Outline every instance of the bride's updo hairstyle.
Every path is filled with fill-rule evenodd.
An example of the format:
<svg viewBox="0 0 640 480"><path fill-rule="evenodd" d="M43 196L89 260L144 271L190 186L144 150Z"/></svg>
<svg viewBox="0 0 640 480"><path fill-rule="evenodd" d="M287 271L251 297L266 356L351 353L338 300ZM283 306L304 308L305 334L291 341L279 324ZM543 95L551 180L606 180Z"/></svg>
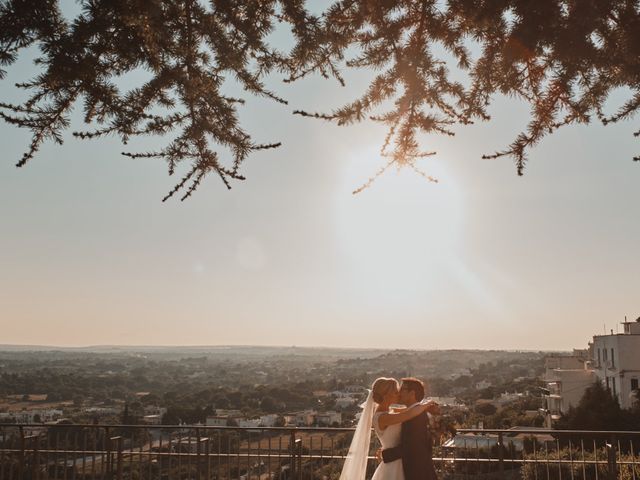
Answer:
<svg viewBox="0 0 640 480"><path fill-rule="evenodd" d="M393 389L397 389L398 385L398 381L392 378L382 377L377 379L373 382L372 389L372 397L374 401L378 404L382 403L389 392Z"/></svg>

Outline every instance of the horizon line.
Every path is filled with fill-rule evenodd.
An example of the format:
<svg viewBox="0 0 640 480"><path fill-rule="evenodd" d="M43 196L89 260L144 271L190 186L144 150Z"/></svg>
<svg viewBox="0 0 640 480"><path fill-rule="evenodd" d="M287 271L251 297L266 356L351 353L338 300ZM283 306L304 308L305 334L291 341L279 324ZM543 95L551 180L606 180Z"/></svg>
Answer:
<svg viewBox="0 0 640 480"><path fill-rule="evenodd" d="M336 346L314 345L287 345L233 344L190 344L186 345L172 344L103 344L81 345L62 345L3 343L0 347L0 352L7 348L21 348L25 349L32 348L58 350L85 350L111 348L116 349L134 349L138 348L171 349L216 349L249 348L290 349L313 349L336 350L349 350L356 351L379 350L388 352L399 351L429 352L434 351L479 351L526 352L570 352L575 348L561 349L527 348L500 348L490 347L484 348L480 347L458 348L416 348L382 347L373 346L369 347Z"/></svg>

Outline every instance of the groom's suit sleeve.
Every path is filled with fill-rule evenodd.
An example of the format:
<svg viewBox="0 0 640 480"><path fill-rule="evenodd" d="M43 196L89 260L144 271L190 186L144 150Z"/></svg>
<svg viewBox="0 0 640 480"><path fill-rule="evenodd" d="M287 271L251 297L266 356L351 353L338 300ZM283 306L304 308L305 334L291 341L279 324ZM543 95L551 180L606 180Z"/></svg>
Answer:
<svg viewBox="0 0 640 480"><path fill-rule="evenodd" d="M432 440L428 425L428 415L424 412L413 419L402 424L401 439L403 469L405 476L405 480L433 480L437 479L432 459Z"/></svg>

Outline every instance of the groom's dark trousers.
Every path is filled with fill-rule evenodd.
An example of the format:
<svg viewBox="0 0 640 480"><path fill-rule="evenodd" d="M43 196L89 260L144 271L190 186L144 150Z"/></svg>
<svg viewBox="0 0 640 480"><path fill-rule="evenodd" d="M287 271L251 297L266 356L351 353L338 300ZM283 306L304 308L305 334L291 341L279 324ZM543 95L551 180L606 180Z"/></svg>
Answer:
<svg viewBox="0 0 640 480"><path fill-rule="evenodd" d="M427 415L424 411L423 413L408 421L402 423L401 438L401 443L399 447L393 448L383 452L383 457L384 461L392 461L398 458L402 459L405 480L438 480L432 458L433 441L429 429L429 420Z"/></svg>

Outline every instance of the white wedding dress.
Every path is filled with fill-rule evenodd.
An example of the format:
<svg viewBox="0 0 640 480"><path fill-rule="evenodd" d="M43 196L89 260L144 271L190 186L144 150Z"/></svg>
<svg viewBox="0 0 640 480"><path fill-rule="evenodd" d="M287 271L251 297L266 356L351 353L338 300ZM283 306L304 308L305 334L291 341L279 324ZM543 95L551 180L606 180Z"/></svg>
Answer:
<svg viewBox="0 0 640 480"><path fill-rule="evenodd" d="M388 426L385 430L381 430L379 424L379 418L382 412L379 412L373 415L373 424L374 430L381 444L382 449L399 446L401 439L401 432L402 424L396 424ZM387 463L381 462L377 468L371 480L404 480L404 474L401 458L392 462Z"/></svg>

